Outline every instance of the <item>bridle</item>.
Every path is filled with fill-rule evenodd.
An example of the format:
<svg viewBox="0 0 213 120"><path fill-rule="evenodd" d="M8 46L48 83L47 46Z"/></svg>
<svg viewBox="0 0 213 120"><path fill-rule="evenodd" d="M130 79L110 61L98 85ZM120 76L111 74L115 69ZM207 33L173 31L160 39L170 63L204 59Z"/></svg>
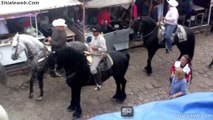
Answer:
<svg viewBox="0 0 213 120"><path fill-rule="evenodd" d="M150 37L148 36L152 35L153 31L154 33L155 31L159 26L157 24L156 26L152 31L145 35L141 36L143 38ZM141 28L140 26L138 31L141 35L142 33ZM139 24L141 27L142 23L142 19L141 21L142 17L140 20L140 24Z"/></svg>

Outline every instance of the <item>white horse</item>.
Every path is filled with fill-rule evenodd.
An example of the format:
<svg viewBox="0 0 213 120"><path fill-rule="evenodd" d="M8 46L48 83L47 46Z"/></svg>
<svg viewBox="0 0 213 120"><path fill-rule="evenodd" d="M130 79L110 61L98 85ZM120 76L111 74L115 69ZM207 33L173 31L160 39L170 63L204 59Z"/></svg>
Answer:
<svg viewBox="0 0 213 120"><path fill-rule="evenodd" d="M9 120L8 115L4 108L0 105L0 120Z"/></svg>
<svg viewBox="0 0 213 120"><path fill-rule="evenodd" d="M32 75L30 79L30 89L29 98L33 98L33 85L34 79L36 79L37 78L39 82L40 94L37 100L42 100L43 94L43 76L47 69L47 64L46 59L48 51L44 44L34 37L24 34L18 34L18 33L13 37L12 44L12 53L11 58L14 60L18 59L20 54L23 52L25 52L28 60L27 61L31 67L32 71Z"/></svg>
<svg viewBox="0 0 213 120"><path fill-rule="evenodd" d="M32 69L32 75L30 79L30 89L29 98L33 98L33 85L34 79L38 79L39 82L40 94L37 98L37 100L42 100L43 96L43 76L45 72L46 72L48 68L51 70L49 71L54 71L54 69L48 67L51 64L56 64L51 62L53 61L48 59L54 59L53 56L49 55L48 52L49 54L48 50L44 44L34 37L24 34L18 34L18 33L13 37L12 44L12 53L11 58L14 60L18 59L20 54L23 52L25 52L27 56L27 61L31 67ZM69 47L71 47L82 52L88 50L87 46L83 43L78 41L73 41L75 42L70 42L66 45Z"/></svg>

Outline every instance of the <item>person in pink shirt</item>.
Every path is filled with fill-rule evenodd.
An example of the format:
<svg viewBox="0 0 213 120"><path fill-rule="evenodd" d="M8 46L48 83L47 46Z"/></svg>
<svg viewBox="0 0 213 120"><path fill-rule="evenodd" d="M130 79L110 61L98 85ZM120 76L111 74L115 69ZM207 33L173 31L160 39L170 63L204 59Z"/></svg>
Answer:
<svg viewBox="0 0 213 120"><path fill-rule="evenodd" d="M169 53L167 52L172 51L172 42L171 37L177 25L177 20L178 22L179 15L178 11L176 7L178 6L178 2L175 0L167 0L168 4L169 4L169 8L164 19L165 26L166 28L165 32L166 52Z"/></svg>

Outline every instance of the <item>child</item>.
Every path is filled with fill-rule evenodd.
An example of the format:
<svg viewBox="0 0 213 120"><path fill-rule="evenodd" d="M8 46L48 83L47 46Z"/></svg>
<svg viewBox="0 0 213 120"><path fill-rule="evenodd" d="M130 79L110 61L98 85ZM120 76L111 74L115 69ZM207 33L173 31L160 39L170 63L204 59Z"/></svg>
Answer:
<svg viewBox="0 0 213 120"><path fill-rule="evenodd" d="M187 83L185 78L183 69L180 67L175 71L175 75L176 76L172 77L172 82L169 89L169 96L170 94L169 99L171 99L176 98L181 96L186 95L187 89Z"/></svg>

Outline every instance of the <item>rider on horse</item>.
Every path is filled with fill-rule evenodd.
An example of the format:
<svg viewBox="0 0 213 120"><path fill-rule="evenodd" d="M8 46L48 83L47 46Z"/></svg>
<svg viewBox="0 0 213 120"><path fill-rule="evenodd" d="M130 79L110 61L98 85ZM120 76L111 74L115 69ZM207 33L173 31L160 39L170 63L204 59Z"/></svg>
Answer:
<svg viewBox="0 0 213 120"><path fill-rule="evenodd" d="M92 40L89 45L90 47L90 49L92 57L92 61L91 65L90 70L94 78L96 83L96 87L95 90L99 90L101 87L101 80L97 70L97 68L100 62L103 58L104 57L107 50L106 41L102 34L101 35L101 30L99 26L93 26L95 27L91 27L93 28L91 29L93 33Z"/></svg>

